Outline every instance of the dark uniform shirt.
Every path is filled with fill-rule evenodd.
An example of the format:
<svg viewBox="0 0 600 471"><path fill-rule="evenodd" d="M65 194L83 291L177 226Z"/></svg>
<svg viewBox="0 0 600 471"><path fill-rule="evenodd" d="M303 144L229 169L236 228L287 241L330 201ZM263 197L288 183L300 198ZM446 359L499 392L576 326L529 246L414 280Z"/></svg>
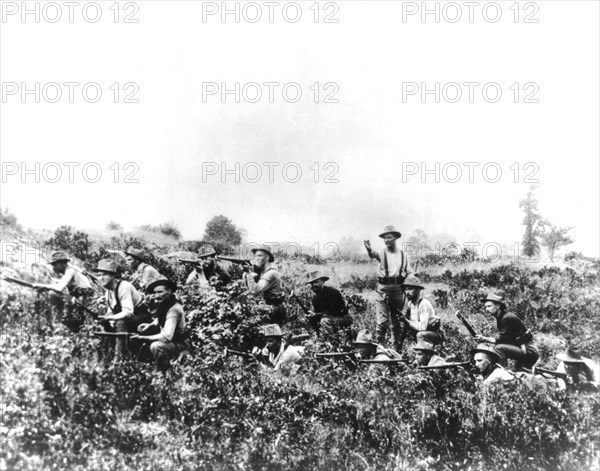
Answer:
<svg viewBox="0 0 600 471"><path fill-rule="evenodd" d="M344 317L347 313L346 305L340 291L332 287L324 286L323 287L320 293L314 294L313 299L313 306L315 313L321 313L327 317Z"/></svg>
<svg viewBox="0 0 600 471"><path fill-rule="evenodd" d="M526 333L526 329L522 321L516 316L510 313L506 313L497 318L497 325L499 332L499 334L495 342L497 344L506 344L519 346L524 342L519 342L518 339Z"/></svg>

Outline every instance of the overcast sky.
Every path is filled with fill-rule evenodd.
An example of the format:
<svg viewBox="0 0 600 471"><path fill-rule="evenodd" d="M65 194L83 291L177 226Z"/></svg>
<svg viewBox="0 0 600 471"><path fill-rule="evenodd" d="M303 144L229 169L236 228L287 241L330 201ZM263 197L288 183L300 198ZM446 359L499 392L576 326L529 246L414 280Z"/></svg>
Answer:
<svg viewBox="0 0 600 471"><path fill-rule="evenodd" d="M84 1L70 13L65 3L28 2L34 12L22 17L21 2L3 2L0 57L2 89L0 146L2 163L1 205L15 213L24 226L53 229L59 225L101 229L112 219L126 227L173 221L189 239L202 237L207 220L222 213L247 230L249 241L293 241L322 244L348 236L374 239L385 224L394 224L406 235L419 228L428 233L451 233L460 241L475 231L485 240L511 245L521 240L523 215L518 206L532 180L537 180L541 213L557 225L574 226L575 249L598 257L600 236L599 97L599 3L594 1L557 1L480 3L470 11L466 2L426 2L429 9L440 12L422 17L422 2L365 1L252 3L227 1L227 8L240 12L222 17L223 2L140 1L127 3L99 2L100 10ZM224 86L233 91L237 81L241 93L220 94ZM439 93L420 95L424 87L434 90L437 82ZM103 96L93 104L98 88ZM23 96L24 87L35 91ZM34 173L22 174L24 166Z"/></svg>

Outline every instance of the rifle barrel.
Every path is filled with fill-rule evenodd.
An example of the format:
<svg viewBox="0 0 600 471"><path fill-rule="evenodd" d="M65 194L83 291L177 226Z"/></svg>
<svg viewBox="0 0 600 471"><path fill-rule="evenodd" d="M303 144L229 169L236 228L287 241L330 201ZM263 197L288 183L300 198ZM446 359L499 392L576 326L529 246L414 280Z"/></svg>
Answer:
<svg viewBox="0 0 600 471"><path fill-rule="evenodd" d="M428 366L430 365L419 366L418 369L421 370L445 369L448 369L460 367L464 367L468 366L471 362L456 362L454 363L449 363L442 365L434 365Z"/></svg>

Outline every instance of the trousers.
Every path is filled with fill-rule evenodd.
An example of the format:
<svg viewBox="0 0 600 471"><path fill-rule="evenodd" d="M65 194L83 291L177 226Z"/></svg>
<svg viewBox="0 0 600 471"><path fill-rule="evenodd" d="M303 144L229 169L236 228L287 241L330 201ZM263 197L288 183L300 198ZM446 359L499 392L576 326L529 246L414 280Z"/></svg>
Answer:
<svg viewBox="0 0 600 471"><path fill-rule="evenodd" d="M377 291L379 296L376 302L376 318L377 322L376 329L376 342L380 344L385 343L386 336L391 322L395 348L401 347L402 329L400 318L401 313L405 303L405 295L402 285L384 285L378 284Z"/></svg>
<svg viewBox="0 0 600 471"><path fill-rule="evenodd" d="M540 355L538 350L532 343L524 344L525 349L525 353L522 347L509 344L496 344L495 349L503 355L507 359L515 360L515 367L518 369L522 367L531 368L538 360Z"/></svg>

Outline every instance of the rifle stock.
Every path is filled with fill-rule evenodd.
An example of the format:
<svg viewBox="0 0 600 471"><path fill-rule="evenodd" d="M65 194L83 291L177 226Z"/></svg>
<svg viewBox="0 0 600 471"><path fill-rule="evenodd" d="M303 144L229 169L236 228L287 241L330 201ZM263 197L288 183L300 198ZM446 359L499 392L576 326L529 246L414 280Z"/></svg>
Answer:
<svg viewBox="0 0 600 471"><path fill-rule="evenodd" d="M317 353L315 356L318 358L338 358L336 359L345 358L351 358L355 356L355 352L334 352L330 353Z"/></svg>
<svg viewBox="0 0 600 471"><path fill-rule="evenodd" d="M465 326L472 337L476 337L478 335L477 333L462 314L461 315L460 311L456 311L456 315L458 318L463 324Z"/></svg>
<svg viewBox="0 0 600 471"><path fill-rule="evenodd" d="M364 360L359 360L359 363L372 364L408 364L410 360L404 359L394 359L384 360L366 359Z"/></svg>
<svg viewBox="0 0 600 471"><path fill-rule="evenodd" d="M468 362L459 362L447 363L443 365L433 365L429 366L429 365L418 366L419 371L420 370L426 370L445 369L449 369L463 367L468 367L471 363L467 361Z"/></svg>
<svg viewBox="0 0 600 471"><path fill-rule="evenodd" d="M92 332L92 336L93 335L97 337L117 337L128 338L132 336L133 335L132 333L124 332L104 332L101 331L97 332Z"/></svg>
<svg viewBox="0 0 600 471"><path fill-rule="evenodd" d="M257 360L255 356L252 353L248 352L239 351L231 349L225 348L224 355L225 357L234 356L240 357L248 359Z"/></svg>
<svg viewBox="0 0 600 471"><path fill-rule="evenodd" d="M535 375L542 375L546 374L551 376L565 380L566 380L568 375L564 372L554 371L539 367L534 367L531 372Z"/></svg>
<svg viewBox="0 0 600 471"><path fill-rule="evenodd" d="M240 259L229 257L218 255L217 258L219 260L231 262L231 263L245 265L250 266L252 265L252 261L248 259Z"/></svg>

